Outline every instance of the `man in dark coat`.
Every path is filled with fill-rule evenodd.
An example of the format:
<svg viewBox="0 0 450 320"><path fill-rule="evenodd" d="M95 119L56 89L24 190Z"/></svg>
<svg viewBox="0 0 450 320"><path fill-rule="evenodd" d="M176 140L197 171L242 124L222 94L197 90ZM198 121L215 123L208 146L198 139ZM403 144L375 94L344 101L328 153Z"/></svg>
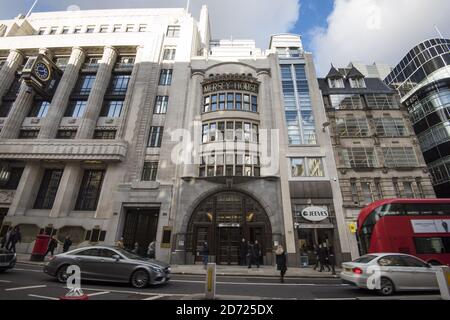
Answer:
<svg viewBox="0 0 450 320"><path fill-rule="evenodd" d="M261 249L259 242L258 244L258 240L255 240L254 247L254 249L255 261L258 269L260 266Z"/></svg>
<svg viewBox="0 0 450 320"><path fill-rule="evenodd" d="M247 265L247 260L248 246L246 241L245 238L243 238L241 243L240 244L240 265L243 266Z"/></svg>
<svg viewBox="0 0 450 320"><path fill-rule="evenodd" d="M202 249L201 254L203 258L203 263L205 270L208 263L209 254L209 250L208 243L206 242L204 242Z"/></svg>
<svg viewBox="0 0 450 320"><path fill-rule="evenodd" d="M72 244L71 238L69 234L65 239L63 245L63 252L65 252L69 251L70 247Z"/></svg>
<svg viewBox="0 0 450 320"><path fill-rule="evenodd" d="M252 243L249 241L247 245L247 254L248 264L248 268L251 268L252 263L255 257L254 247Z"/></svg>
<svg viewBox="0 0 450 320"><path fill-rule="evenodd" d="M281 283L284 283L284 277L287 270L287 262L286 253L284 250L283 246L279 245L275 253L276 254L276 258L277 270L280 271L280 279Z"/></svg>
<svg viewBox="0 0 450 320"><path fill-rule="evenodd" d="M336 274L335 269L335 257L334 250L333 246L330 246L329 251L329 261L331 268L333 276L334 275Z"/></svg>
<svg viewBox="0 0 450 320"><path fill-rule="evenodd" d="M324 271L324 267L326 267L328 272L330 271L330 268L328 262L328 256L327 249L325 244L321 244L323 245L320 245L319 252L320 268L320 272Z"/></svg>
<svg viewBox="0 0 450 320"><path fill-rule="evenodd" d="M57 247L58 243L55 236L52 236L48 245L48 248L44 256L44 257L49 253L52 255L50 256L54 256L54 251Z"/></svg>
<svg viewBox="0 0 450 320"><path fill-rule="evenodd" d="M15 253L16 253L16 244L21 242L22 238L21 237L21 233L19 227L16 227L11 234L10 237L9 242L9 246L7 243L7 249Z"/></svg>

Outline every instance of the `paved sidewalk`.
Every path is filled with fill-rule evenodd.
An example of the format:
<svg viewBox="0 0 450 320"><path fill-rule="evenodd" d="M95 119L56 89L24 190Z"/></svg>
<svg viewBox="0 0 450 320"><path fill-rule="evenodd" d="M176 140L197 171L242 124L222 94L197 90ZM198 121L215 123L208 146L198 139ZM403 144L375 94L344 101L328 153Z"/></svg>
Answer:
<svg viewBox="0 0 450 320"><path fill-rule="evenodd" d="M216 271L217 275L226 276L274 277L279 277L280 275L279 271L277 271L275 266L261 266L260 268L252 267L250 270L248 267L236 266L230 266L218 265ZM294 277L303 278L339 278L340 269L336 269L336 275L332 275L331 272L320 272L316 271L311 268L289 268L286 274L286 278ZM203 275L207 273L201 264L195 265L171 265L172 274L197 275ZM50 260L48 255L44 262L40 262L30 261L30 254L22 254L18 253L17 258L18 262L38 266L43 266Z"/></svg>

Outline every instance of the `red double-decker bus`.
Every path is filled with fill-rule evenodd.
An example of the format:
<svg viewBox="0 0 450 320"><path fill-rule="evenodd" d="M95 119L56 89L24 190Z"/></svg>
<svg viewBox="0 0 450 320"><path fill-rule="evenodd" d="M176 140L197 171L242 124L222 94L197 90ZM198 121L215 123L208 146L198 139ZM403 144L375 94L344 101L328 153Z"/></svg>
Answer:
<svg viewBox="0 0 450 320"><path fill-rule="evenodd" d="M357 231L360 254L377 253L404 253L416 256L431 264L442 265L450 265L450 199L388 199L378 201L369 205L360 212L358 219L358 227Z"/></svg>

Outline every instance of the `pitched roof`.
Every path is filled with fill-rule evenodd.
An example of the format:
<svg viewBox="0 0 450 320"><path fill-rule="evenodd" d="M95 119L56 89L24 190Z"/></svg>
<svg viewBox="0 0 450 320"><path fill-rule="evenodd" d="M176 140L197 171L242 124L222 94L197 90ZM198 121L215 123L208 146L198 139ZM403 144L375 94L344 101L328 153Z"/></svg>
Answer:
<svg viewBox="0 0 450 320"><path fill-rule="evenodd" d="M331 64L331 68L329 72L326 77L328 79L332 79L343 78L343 75L332 65Z"/></svg>
<svg viewBox="0 0 450 320"><path fill-rule="evenodd" d="M365 78L365 76L356 68L352 65L352 66L348 72L346 76L348 78Z"/></svg>

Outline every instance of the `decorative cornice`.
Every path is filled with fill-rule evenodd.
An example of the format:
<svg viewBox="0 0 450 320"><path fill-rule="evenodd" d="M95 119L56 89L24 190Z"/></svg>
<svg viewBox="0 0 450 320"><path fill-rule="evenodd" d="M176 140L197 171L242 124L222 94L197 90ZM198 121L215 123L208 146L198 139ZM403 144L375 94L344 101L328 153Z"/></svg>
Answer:
<svg viewBox="0 0 450 320"><path fill-rule="evenodd" d="M0 158L5 159L28 160L26 159L47 160L87 160L110 161L124 161L128 147L126 142L122 141L80 140L34 140L14 140L0 141Z"/></svg>

